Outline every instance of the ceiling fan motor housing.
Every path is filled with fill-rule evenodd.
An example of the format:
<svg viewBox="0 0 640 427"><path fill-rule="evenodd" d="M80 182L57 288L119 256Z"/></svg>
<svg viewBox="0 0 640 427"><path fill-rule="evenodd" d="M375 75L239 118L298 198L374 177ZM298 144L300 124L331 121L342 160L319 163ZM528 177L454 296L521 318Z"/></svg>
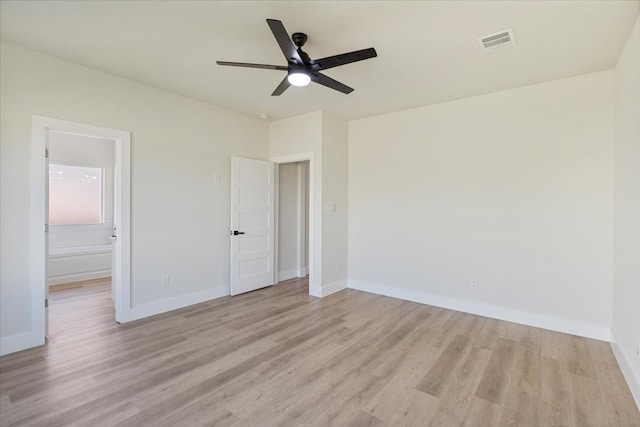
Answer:
<svg viewBox="0 0 640 427"><path fill-rule="evenodd" d="M297 47L300 48L305 44L308 38L306 34L301 32L297 32L292 34L292 40Z"/></svg>
<svg viewBox="0 0 640 427"><path fill-rule="evenodd" d="M311 59L307 53L302 50L302 45L303 47L309 37L304 33L297 32L292 34L291 38L297 48L297 51L305 65L310 65Z"/></svg>

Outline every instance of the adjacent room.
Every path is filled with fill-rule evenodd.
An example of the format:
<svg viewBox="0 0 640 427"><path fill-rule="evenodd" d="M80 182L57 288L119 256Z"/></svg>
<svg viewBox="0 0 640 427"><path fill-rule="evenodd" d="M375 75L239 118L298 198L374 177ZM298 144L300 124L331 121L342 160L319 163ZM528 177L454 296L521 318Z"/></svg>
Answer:
<svg viewBox="0 0 640 427"><path fill-rule="evenodd" d="M113 220L114 198L115 142L110 140L50 131L47 136L48 144L48 183L48 215L47 284L50 301L66 300L73 319L82 312L80 317L89 320L97 317L101 314L77 292L93 294L101 293L109 299L114 300L111 284L112 264L112 239L115 233ZM66 334L69 329L63 328L64 322L69 316L65 311L48 310L47 335L52 337ZM113 309L106 309L106 316L113 320ZM52 303L56 309L60 306Z"/></svg>
<svg viewBox="0 0 640 427"><path fill-rule="evenodd" d="M640 0L549 1L39 1L0 0L0 425L299 426L640 426Z"/></svg>

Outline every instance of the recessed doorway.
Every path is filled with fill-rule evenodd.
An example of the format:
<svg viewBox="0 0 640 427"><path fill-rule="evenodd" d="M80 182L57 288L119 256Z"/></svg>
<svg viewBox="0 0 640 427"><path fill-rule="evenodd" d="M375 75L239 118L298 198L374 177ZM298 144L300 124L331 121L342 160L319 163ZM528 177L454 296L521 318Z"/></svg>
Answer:
<svg viewBox="0 0 640 427"><path fill-rule="evenodd" d="M112 247L111 280L113 286L114 320L118 322L128 322L130 311L130 132L105 128L79 123L38 116L33 116L32 121L31 194L30 242L31 248L30 264L32 316L31 346L44 345L48 321L49 242L51 235L51 227L49 220L49 150L50 142L58 136L68 135L80 138L93 138L111 141L114 149L113 162L113 222L106 225L111 231L114 241L104 244ZM98 174L84 173L90 180L98 181ZM60 168L55 170L63 175L71 170ZM104 205L100 214L104 220ZM82 280L88 277L74 276Z"/></svg>
<svg viewBox="0 0 640 427"><path fill-rule="evenodd" d="M303 278L307 276L309 268L309 160L300 162L284 163L278 165L278 230L277 277L277 283L294 278Z"/></svg>
<svg viewBox="0 0 640 427"><path fill-rule="evenodd" d="M63 299L60 293L67 294L73 289L83 290L98 284L109 289L112 311L115 301L115 288L110 285L113 268L113 244L117 231L114 224L115 140L49 130L47 134L48 152L48 189L47 196L49 230L48 235L47 270L48 299L49 303L47 337L68 329L58 327L62 316L53 301L54 292L58 300ZM84 318L91 318L98 314L91 311L91 305L83 308ZM115 319L113 311L110 318Z"/></svg>

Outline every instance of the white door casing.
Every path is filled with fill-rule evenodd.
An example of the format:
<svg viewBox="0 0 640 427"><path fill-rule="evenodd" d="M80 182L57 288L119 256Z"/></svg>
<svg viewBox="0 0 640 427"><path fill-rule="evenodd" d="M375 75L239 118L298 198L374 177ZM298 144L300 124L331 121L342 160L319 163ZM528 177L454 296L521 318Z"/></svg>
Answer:
<svg viewBox="0 0 640 427"><path fill-rule="evenodd" d="M114 220L119 226L118 236L113 253L116 269L112 278L116 296L115 307L115 320L122 323L129 320L131 307L130 272L130 165L131 139L130 132L39 116L32 116L32 130L30 212L30 274L31 306L31 347L44 344L47 319L45 307L45 301L48 284L46 268L47 260L47 244L45 232L45 225L47 221L47 193L48 167L46 167L45 150L49 131L54 131L114 140L116 144L115 179L116 184L114 189L118 202L115 207Z"/></svg>
<svg viewBox="0 0 640 427"><path fill-rule="evenodd" d="M275 213L275 165L271 162L232 157L231 162L231 275L230 295L235 295L273 285L275 281L274 269L275 251L274 241Z"/></svg>
<svg viewBox="0 0 640 427"><path fill-rule="evenodd" d="M307 242L306 238L308 222L306 219L308 214L308 201L306 197L308 190L309 183L306 177L306 172L308 169L308 162L297 162L297 216L296 239L296 271L297 277L305 277L307 274L308 262L305 255Z"/></svg>

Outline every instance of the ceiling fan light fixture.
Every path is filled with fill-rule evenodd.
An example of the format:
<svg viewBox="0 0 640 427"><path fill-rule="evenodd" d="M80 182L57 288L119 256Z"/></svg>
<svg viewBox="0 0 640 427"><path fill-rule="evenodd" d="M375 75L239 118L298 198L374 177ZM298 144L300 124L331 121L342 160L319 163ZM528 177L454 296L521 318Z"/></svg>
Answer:
<svg viewBox="0 0 640 427"><path fill-rule="evenodd" d="M301 86L306 86L310 83L311 79L309 75L303 72L296 71L298 72L289 73L287 79L290 84L294 86L303 87Z"/></svg>

